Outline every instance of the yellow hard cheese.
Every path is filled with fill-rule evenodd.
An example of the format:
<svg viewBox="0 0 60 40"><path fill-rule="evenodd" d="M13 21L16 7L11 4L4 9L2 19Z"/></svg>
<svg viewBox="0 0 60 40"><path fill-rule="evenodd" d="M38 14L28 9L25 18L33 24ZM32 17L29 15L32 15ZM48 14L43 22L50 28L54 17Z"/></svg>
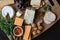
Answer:
<svg viewBox="0 0 60 40"><path fill-rule="evenodd" d="M31 25L26 25L25 28L25 32L23 38L23 40L29 40L30 35L29 37L31 30Z"/></svg>
<svg viewBox="0 0 60 40"><path fill-rule="evenodd" d="M23 22L24 19L17 17L15 19L14 25L21 26L22 26Z"/></svg>

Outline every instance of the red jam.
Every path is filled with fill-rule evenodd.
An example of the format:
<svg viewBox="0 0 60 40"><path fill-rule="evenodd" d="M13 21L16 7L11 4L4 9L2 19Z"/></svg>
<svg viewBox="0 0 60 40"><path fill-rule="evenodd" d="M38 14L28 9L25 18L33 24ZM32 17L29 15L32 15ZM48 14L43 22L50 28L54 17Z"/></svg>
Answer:
<svg viewBox="0 0 60 40"><path fill-rule="evenodd" d="M20 28L16 28L14 31L16 35L18 35L22 33L22 30Z"/></svg>

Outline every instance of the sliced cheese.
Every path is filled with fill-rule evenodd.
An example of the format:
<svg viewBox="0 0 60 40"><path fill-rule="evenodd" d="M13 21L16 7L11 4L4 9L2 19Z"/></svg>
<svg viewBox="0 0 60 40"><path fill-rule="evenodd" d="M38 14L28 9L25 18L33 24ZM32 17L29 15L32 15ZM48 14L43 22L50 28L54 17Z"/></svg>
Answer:
<svg viewBox="0 0 60 40"><path fill-rule="evenodd" d="M25 32L23 38L23 40L28 40L29 38L29 37L31 30L31 25L26 25L25 28Z"/></svg>
<svg viewBox="0 0 60 40"><path fill-rule="evenodd" d="M31 9L26 9L24 17L25 21L25 23L30 24L32 24L34 19L35 11L35 9L34 11L31 7Z"/></svg>
<svg viewBox="0 0 60 40"><path fill-rule="evenodd" d="M14 25L22 26L24 19L17 17L15 19Z"/></svg>

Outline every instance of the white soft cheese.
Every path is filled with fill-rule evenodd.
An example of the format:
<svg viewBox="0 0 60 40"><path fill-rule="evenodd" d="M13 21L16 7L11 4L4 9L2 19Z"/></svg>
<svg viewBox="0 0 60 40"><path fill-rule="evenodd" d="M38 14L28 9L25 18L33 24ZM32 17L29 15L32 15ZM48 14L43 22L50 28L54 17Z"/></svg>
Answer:
<svg viewBox="0 0 60 40"><path fill-rule="evenodd" d="M2 10L2 16L5 17L7 16L8 13L11 19L13 17L15 12L14 11L12 7L10 6L5 6Z"/></svg>
<svg viewBox="0 0 60 40"><path fill-rule="evenodd" d="M31 4L32 6L37 8L40 7L41 1L42 0L31 0L30 6Z"/></svg>
<svg viewBox="0 0 60 40"><path fill-rule="evenodd" d="M28 24L32 24L34 19L35 11L35 10L30 9L26 9L24 17L26 23Z"/></svg>
<svg viewBox="0 0 60 40"><path fill-rule="evenodd" d="M16 16L19 17L24 13L21 11L17 11Z"/></svg>
<svg viewBox="0 0 60 40"><path fill-rule="evenodd" d="M44 18L44 22L47 24L49 24L53 22L54 20L55 22L56 16L53 12L49 11L48 10L45 14Z"/></svg>

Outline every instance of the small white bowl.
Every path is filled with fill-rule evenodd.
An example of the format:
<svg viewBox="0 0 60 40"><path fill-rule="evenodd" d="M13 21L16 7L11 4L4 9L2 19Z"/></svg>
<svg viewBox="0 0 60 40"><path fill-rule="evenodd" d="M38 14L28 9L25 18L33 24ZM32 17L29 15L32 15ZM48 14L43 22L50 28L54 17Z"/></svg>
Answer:
<svg viewBox="0 0 60 40"><path fill-rule="evenodd" d="M14 35L18 37L22 36L23 35L23 31L22 27L18 26L13 29L13 30ZM22 32L18 35L17 34L16 35L14 31L16 28L20 28Z"/></svg>

